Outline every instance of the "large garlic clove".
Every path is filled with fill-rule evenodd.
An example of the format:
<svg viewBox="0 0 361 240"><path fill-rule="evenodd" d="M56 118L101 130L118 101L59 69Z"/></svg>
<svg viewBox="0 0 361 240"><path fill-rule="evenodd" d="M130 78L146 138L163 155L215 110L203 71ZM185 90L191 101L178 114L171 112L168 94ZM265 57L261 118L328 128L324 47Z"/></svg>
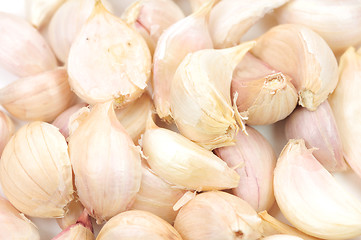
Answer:
<svg viewBox="0 0 361 240"><path fill-rule="evenodd" d="M52 121L62 112L72 105L75 98L74 94L71 90L68 81L68 76L65 68L56 68L56 69L45 72L29 77L19 79L0 90L0 102L4 107L8 111L14 116L20 119L30 121L38 120L43 121Z"/></svg>
<svg viewBox="0 0 361 240"><path fill-rule="evenodd" d="M4 148L12 135L14 134L15 128L13 121L7 116L4 112L0 111L0 157Z"/></svg>
<svg viewBox="0 0 361 240"><path fill-rule="evenodd" d="M177 216L174 225L176 229L181 235L184 240L189 240L193 239L202 240L212 240L225 239L254 240L259 239L262 235L262 222L253 208L245 201L233 195L223 192L216 191L214 192L210 192L202 193L198 195L184 206L182 207Z"/></svg>
<svg viewBox="0 0 361 240"><path fill-rule="evenodd" d="M311 30L300 25L290 24L279 25L271 29L259 38L256 45L252 50L255 55L267 63L273 68L278 70L285 74L291 76L293 84L299 93L299 104L314 112L322 102L326 100L329 94L334 91L338 80L337 78L338 72L336 59L332 51L325 41L317 34Z"/></svg>
<svg viewBox="0 0 361 240"><path fill-rule="evenodd" d="M157 113L159 117L167 121L171 121L170 91L174 75L180 63L188 53L195 52L202 49L210 49L214 47L208 30L208 16L216 0L211 0L206 4L194 13L172 25L160 37L156 47L153 59L153 79L154 101Z"/></svg>
<svg viewBox="0 0 361 240"><path fill-rule="evenodd" d="M335 180L332 176L315 158L312 154L312 150L306 148L304 140L290 140L281 153L277 162L274 174L274 191L277 202L284 216L298 229L312 236L327 239L348 239L361 235L361 202L345 191Z"/></svg>
<svg viewBox="0 0 361 240"><path fill-rule="evenodd" d="M316 148L313 153L316 159L329 171L345 171L348 167L344 160L341 140L333 113L327 100L318 107L316 111L311 112L304 108L298 108L287 118L285 127L286 137L289 139L297 139L301 138L305 140L306 146L309 148Z"/></svg>
<svg viewBox="0 0 361 240"><path fill-rule="evenodd" d="M54 13L65 1L66 0L28 0L27 2L26 0L27 17L32 25L36 27L36 28L40 28L47 24L51 17Z"/></svg>
<svg viewBox="0 0 361 240"><path fill-rule="evenodd" d="M283 234L276 234L278 235L274 235L267 237L263 238L263 240L303 240L302 238L295 236Z"/></svg>
<svg viewBox="0 0 361 240"><path fill-rule="evenodd" d="M91 104L104 102L115 99L117 105L121 106L138 98L144 91L150 75L151 69L151 58L149 50L145 41L140 34L131 28L124 22L107 11L99 0L96 0L95 6L92 14L77 36L72 45L69 53L68 64L69 81L72 88L77 95L85 101Z"/></svg>
<svg viewBox="0 0 361 240"><path fill-rule="evenodd" d="M230 168L239 167L235 169L240 176L239 185L232 190L235 195L248 202L257 212L268 209L274 204L273 185L273 173L276 163L276 156L271 146L268 142L258 131L251 127L247 126L246 129L248 135L242 132L238 133L235 138L236 142L236 146L230 146L217 149L213 151L223 160L227 163Z"/></svg>
<svg viewBox="0 0 361 240"><path fill-rule="evenodd" d="M111 218L117 214L130 208L140 187L141 177L141 162L139 149L134 145L133 141L117 119L114 111L112 101L107 103L95 105L87 116L82 120L77 128L69 137L69 153L75 177L75 184L80 201L90 214L100 223Z"/></svg>
<svg viewBox="0 0 361 240"><path fill-rule="evenodd" d="M267 0L251 0L245 1L223 0L212 9L210 17L210 31L215 48L222 48L231 47L237 45L241 42L241 37L259 20L266 14L286 3L289 0L275 0L271 1Z"/></svg>
<svg viewBox="0 0 361 240"><path fill-rule="evenodd" d="M70 226L76 223L79 217L80 216L81 216L84 211L84 207L83 206L78 199L75 199L69 203L67 211L64 216L65 217L56 219L57 222L60 228L64 230Z"/></svg>
<svg viewBox="0 0 361 240"><path fill-rule="evenodd" d="M201 50L187 55L179 66L172 82L171 93L171 102L172 116L179 130L183 135L205 148L211 149L234 144L234 136L238 130L230 95L232 76L234 69L248 51L254 46L254 42L247 42L232 48L217 50L211 49Z"/></svg>
<svg viewBox="0 0 361 240"><path fill-rule="evenodd" d="M246 119L246 123L254 125L262 125L271 124L285 118L293 111L297 104L298 95L296 90L292 84L290 77L278 71L272 69L265 63L248 53L237 66L233 74L231 89L233 95L237 94L238 95L236 103L239 112Z"/></svg>
<svg viewBox="0 0 361 240"><path fill-rule="evenodd" d="M24 20L16 16L6 13L0 13L0 29L2 36L0 39L0 65L17 76L24 77L40 73L55 68L57 65L56 59L50 48L44 39L37 30Z"/></svg>
<svg viewBox="0 0 361 240"><path fill-rule="evenodd" d="M7 144L3 152L0 163L0 180L4 193L11 203L19 210L25 214L30 216L48 218L60 217L64 216L68 204L73 198L72 170L68 154L68 148L65 140L57 128L49 124L37 121L27 124L21 128L15 133Z"/></svg>

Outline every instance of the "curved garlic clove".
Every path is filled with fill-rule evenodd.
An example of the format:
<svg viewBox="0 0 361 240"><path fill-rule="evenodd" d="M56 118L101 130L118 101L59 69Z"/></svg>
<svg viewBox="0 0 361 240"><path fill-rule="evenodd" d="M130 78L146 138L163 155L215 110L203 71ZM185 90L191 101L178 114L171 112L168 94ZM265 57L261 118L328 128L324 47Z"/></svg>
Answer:
<svg viewBox="0 0 361 240"><path fill-rule="evenodd" d="M203 49L210 49L214 47L208 30L208 16L213 6L217 0L211 0L196 12L172 25L163 33L159 39L154 53L153 62L153 78L154 102L158 116L167 121L171 121L171 117L170 92L173 79L178 66L187 54L193 52Z"/></svg>
<svg viewBox="0 0 361 240"><path fill-rule="evenodd" d="M251 127L247 126L246 129L248 135L242 132L238 133L235 138L236 142L236 146L231 146L215 149L214 153L227 163L229 167L233 169L238 166L235 170L240 176L239 186L232 190L235 195L248 202L257 212L268 209L274 204L273 185L273 173L276 163L276 156L271 146L268 142L258 131Z"/></svg>
<svg viewBox="0 0 361 240"><path fill-rule="evenodd" d="M133 210L121 213L109 220L103 227L98 235L97 240L112 240L117 239L132 240L151 239L174 240L182 240L182 239L178 232L168 223L154 214L148 212L137 210Z"/></svg>
<svg viewBox="0 0 361 240"><path fill-rule="evenodd" d="M18 76L23 77L29 76L53 69L58 65L55 57L45 40L37 30L24 20L14 15L6 13L0 13L0 28L2 35L7 37L0 38L0 65L10 72Z"/></svg>
<svg viewBox="0 0 361 240"><path fill-rule="evenodd" d="M56 219L57 222L60 228L64 230L70 226L76 223L79 217L80 216L81 216L84 211L84 207L83 206L78 199L74 199L69 203L67 211L64 216L65 217Z"/></svg>
<svg viewBox="0 0 361 240"><path fill-rule="evenodd" d="M19 79L0 90L0 104L2 104L6 110L14 116L20 119L30 121L38 120L43 121L53 121L59 114L72 105L74 101L75 96L71 90L68 81L68 76L65 68L56 68L56 69L45 72L29 77Z"/></svg>
<svg viewBox="0 0 361 240"><path fill-rule="evenodd" d="M231 87L232 95L239 94L236 102L238 110L243 117L246 119L246 123L254 125L262 125L271 124L287 117L293 111L297 104L298 95L296 90L292 84L290 77L269 67L268 65L250 54L246 54L242 60L237 66L233 74L232 84Z"/></svg>
<svg viewBox="0 0 361 240"><path fill-rule="evenodd" d="M107 11L99 0L96 0L95 6L92 14L77 36L72 45L69 53L68 64L69 81L72 88L76 94L86 102L91 104L105 102L114 99L117 105L121 106L138 98L144 91L150 75L151 69L151 58L150 53L145 41L140 34L131 28L124 22Z"/></svg>
<svg viewBox="0 0 361 240"><path fill-rule="evenodd" d="M7 143L10 139L10 137L14 134L15 128L13 121L7 116L4 112L0 111L0 157L3 150Z"/></svg>
<svg viewBox="0 0 361 240"><path fill-rule="evenodd" d="M316 148L313 153L316 159L329 171L343 171L348 169L347 165L343 157L343 152L341 140L333 113L327 100L318 107L316 111L311 112L304 108L298 108L287 118L285 126L286 137L289 139L297 139L301 138L305 140L306 146L310 148Z"/></svg>
<svg viewBox="0 0 361 240"><path fill-rule="evenodd" d="M4 193L11 203L20 211L29 216L47 218L56 218L64 216L68 204L73 198L72 171L68 154L68 148L65 140L56 127L46 123L37 121L27 124L21 128L15 133L7 144L3 152L0 163L0 180Z"/></svg>
<svg viewBox="0 0 361 240"><path fill-rule="evenodd" d="M247 52L254 46L254 42L247 42L232 48L217 50L211 49L201 50L187 55L179 66L172 82L171 93L171 102L172 116L180 132L186 137L207 149L212 149L224 146L232 145L234 136L238 130L238 127L235 119L230 96L232 75L235 68Z"/></svg>
<svg viewBox="0 0 361 240"><path fill-rule="evenodd" d="M27 2L26 0L27 17L32 25L37 28L40 28L47 24L51 17L54 13L65 1L66 0L28 0Z"/></svg>
<svg viewBox="0 0 361 240"><path fill-rule="evenodd" d="M283 234L276 234L278 235L274 235L267 237L263 238L263 240L303 240L302 238L295 236Z"/></svg>
<svg viewBox="0 0 361 240"><path fill-rule="evenodd" d="M260 239L263 231L261 224L262 222L253 208L245 201L233 195L223 192L216 191L214 192L206 192L198 195L184 206L182 207L177 216L174 225L176 229L181 235L184 240L198 239L199 240L234 239L244 240L242 239L253 240Z"/></svg>
<svg viewBox="0 0 361 240"><path fill-rule="evenodd" d="M225 48L237 45L241 42L241 38L254 24L268 13L288 2L288 0L275 0L271 1L267 0L252 0L244 1L222 0L212 9L209 22L210 24L210 31L215 48Z"/></svg>
<svg viewBox="0 0 361 240"><path fill-rule="evenodd" d="M334 91L338 80L337 78L338 72L336 59L332 51L324 40L317 34L311 30L300 25L289 24L279 25L271 29L260 37L252 51L256 56L267 63L273 68L278 70L285 74L291 76L293 84L299 93L299 104L314 112L322 102L326 100L329 94Z"/></svg>
<svg viewBox="0 0 361 240"><path fill-rule="evenodd" d="M307 234L317 237L327 239L348 239L361 235L361 202L345 191L335 180L332 176L315 158L312 154L312 150L306 148L304 140L290 140L280 154L274 174L274 191L277 202L284 216L297 228Z"/></svg>
<svg viewBox="0 0 361 240"><path fill-rule="evenodd" d="M69 152L75 177L75 184L80 201L90 214L100 223L111 218L117 214L130 208L140 187L141 177L141 163L139 149L135 147L133 141L117 119L114 111L112 101L107 103L95 105L90 112L80 123L78 127L69 137Z"/></svg>

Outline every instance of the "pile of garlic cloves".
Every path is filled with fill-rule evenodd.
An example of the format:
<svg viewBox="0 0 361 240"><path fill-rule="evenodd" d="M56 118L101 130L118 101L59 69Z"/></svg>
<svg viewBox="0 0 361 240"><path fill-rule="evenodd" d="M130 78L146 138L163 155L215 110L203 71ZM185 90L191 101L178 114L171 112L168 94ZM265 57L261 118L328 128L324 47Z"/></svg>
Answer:
<svg viewBox="0 0 361 240"><path fill-rule="evenodd" d="M0 69L15 77L0 87L0 230L0 239L107 240L127 239L188 240L274 240L361 239L361 200L344 184L361 185L361 122L361 97L358 86L361 79L361 32L357 25L361 20L359 1L259 0L125 0L27 0L25 18L0 10ZM37 218L54 224L54 231L46 233ZM270 17L276 22L260 32L258 24ZM353 181L340 184L338 177L353 175Z"/></svg>

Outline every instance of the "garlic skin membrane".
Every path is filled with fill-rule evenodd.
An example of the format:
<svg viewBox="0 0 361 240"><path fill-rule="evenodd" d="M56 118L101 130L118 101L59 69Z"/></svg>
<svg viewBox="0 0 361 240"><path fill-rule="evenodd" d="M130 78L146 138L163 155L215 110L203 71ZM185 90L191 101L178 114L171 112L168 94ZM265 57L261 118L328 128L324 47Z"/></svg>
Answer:
<svg viewBox="0 0 361 240"><path fill-rule="evenodd" d="M338 81L338 68L336 59L332 51L325 41L315 32L303 26L294 24L283 24L272 28L258 39L256 44L252 51L254 55L271 66L273 68L278 70L292 78L292 83L299 94L299 104L304 107L312 111L316 110L319 105L327 99L328 95L334 91Z"/></svg>
<svg viewBox="0 0 361 240"><path fill-rule="evenodd" d="M191 5L192 11L195 12L203 5L210 0L189 0L189 1Z"/></svg>
<svg viewBox="0 0 361 240"><path fill-rule="evenodd" d="M84 211L84 207L83 206L78 199L75 198L74 200L69 203L67 211L65 214L63 218L59 218L57 219L56 220L60 228L64 230L70 226L77 223L79 216L81 216Z"/></svg>
<svg viewBox="0 0 361 240"><path fill-rule="evenodd" d="M40 28L47 24L56 10L66 1L64 0L30 0L26 1L27 17L32 25L37 28Z"/></svg>
<svg viewBox="0 0 361 240"><path fill-rule="evenodd" d="M15 129L14 123L13 122L4 112L0 111L0 157L2 153L2 152L10 138L14 133Z"/></svg>
<svg viewBox="0 0 361 240"><path fill-rule="evenodd" d="M5 195L14 206L20 211L29 216L47 218L56 218L63 217L66 211L68 203L73 199L72 171L68 153L68 148L65 140L57 128L44 122L36 121L25 125L18 130L11 138L5 147L0 162L0 182Z"/></svg>
<svg viewBox="0 0 361 240"><path fill-rule="evenodd" d="M303 232L309 235L325 239L348 239L361 235L361 202L345 191L335 180L332 176L319 162L312 154L313 149L307 149L304 140L294 140L290 140L282 151L278 159L274 174L274 193L279 207L284 216L297 228Z"/></svg>
<svg viewBox="0 0 361 240"><path fill-rule="evenodd" d="M295 236L283 234L278 234L274 235L263 238L263 240L303 240L302 238Z"/></svg>

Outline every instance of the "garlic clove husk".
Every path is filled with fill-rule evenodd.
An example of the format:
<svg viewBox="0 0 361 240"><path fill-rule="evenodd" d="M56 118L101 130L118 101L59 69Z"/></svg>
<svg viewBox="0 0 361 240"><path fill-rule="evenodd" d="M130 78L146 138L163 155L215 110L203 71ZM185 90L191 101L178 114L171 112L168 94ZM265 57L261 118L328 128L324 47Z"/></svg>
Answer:
<svg viewBox="0 0 361 240"><path fill-rule="evenodd" d="M230 95L232 76L234 69L248 51L253 47L255 42L250 41L232 48L217 50L211 49L201 50L187 55L179 66L172 82L171 93L171 104L172 116L181 134L203 147L207 149L213 149L234 144L234 136L238 130L238 126L235 119Z"/></svg>
<svg viewBox="0 0 361 240"><path fill-rule="evenodd" d="M189 0L189 1L191 5L192 11L195 12L203 6L201 5L203 5L210 0Z"/></svg>
<svg viewBox="0 0 361 240"><path fill-rule="evenodd" d="M242 116L246 119L245 122L254 125L262 125L271 124L287 117L293 111L297 104L298 94L291 81L290 77L269 67L267 64L256 58L252 54L248 53L237 66L234 72L231 87L232 95L239 94L236 102L238 110Z"/></svg>
<svg viewBox="0 0 361 240"><path fill-rule="evenodd" d="M144 91L150 76L151 68L151 56L147 44L140 34L135 31L120 19L113 15L105 9L100 0L96 0L92 14L75 39L70 49L67 68L70 79L69 82L74 92L82 99L90 104L106 102L113 99L119 107L134 100L140 96Z"/></svg>
<svg viewBox="0 0 361 240"><path fill-rule="evenodd" d="M136 147L128 134L117 119L113 107L112 101L95 105L90 112L83 117L78 126L69 138L69 153L75 177L75 184L79 198L84 207L88 210L89 214L96 219L98 223L108 220L120 212L128 210L135 199L136 193L139 191L141 179L141 167L140 150Z"/></svg>
<svg viewBox="0 0 361 240"><path fill-rule="evenodd" d="M295 236L283 234L276 234L278 235L274 235L267 237L263 238L263 240L303 240L302 238Z"/></svg>
<svg viewBox="0 0 361 240"><path fill-rule="evenodd" d="M21 77L25 77L40 73L55 68L57 65L56 59L49 46L39 32L26 21L14 15L6 13L0 13L0 29L3 36L0 40L0 65L10 72Z"/></svg>
<svg viewBox="0 0 361 240"><path fill-rule="evenodd" d="M47 218L56 218L63 217L66 211L68 203L73 199L72 171L68 154L68 148L65 139L58 130L58 129L50 124L43 122L36 121L25 125L15 133L5 147L0 162L0 181L5 195L14 206L20 211L29 216Z"/></svg>
<svg viewBox="0 0 361 240"><path fill-rule="evenodd" d="M225 48L234 46L240 44L241 38L254 24L268 13L288 2L288 0L275 0L271 1L267 0L252 0L244 1L222 0L212 9L209 22L210 24L209 28L215 48Z"/></svg>
<svg viewBox="0 0 361 240"><path fill-rule="evenodd" d="M13 134L14 134L15 128L13 121L7 116L4 112L0 111L0 157L3 151L3 150Z"/></svg>
<svg viewBox="0 0 361 240"><path fill-rule="evenodd" d="M56 219L57 222L60 228L64 230L70 226L76 223L79 217L80 216L81 216L84 211L84 207L83 206L78 199L74 199L69 203L67 211L64 216L65 217Z"/></svg>
<svg viewBox="0 0 361 240"><path fill-rule="evenodd" d="M299 93L299 104L313 112L322 102L326 100L329 94L333 92L337 84L338 78L337 79L338 72L336 59L332 51L325 41L316 33L304 26L292 24L279 25L271 29L260 37L252 51L254 55L270 65L273 68L278 70L292 78L291 82Z"/></svg>
<svg viewBox="0 0 361 240"><path fill-rule="evenodd" d="M227 163L229 167L233 169L238 166L242 165L244 167L239 167L234 170L240 175L239 185L232 190L233 194L241 198L250 204L257 212L269 209L274 203L273 186L273 173L276 163L276 156L271 146L268 142L258 131L251 127L247 126L246 129L247 135L241 131L235 136L236 144L237 145L220 148L214 150L215 154Z"/></svg>
<svg viewBox="0 0 361 240"><path fill-rule="evenodd" d="M34 27L39 28L40 28L47 24L56 10L66 1L64 0L28 0L27 2L26 0L27 17L30 22Z"/></svg>
<svg viewBox="0 0 361 240"><path fill-rule="evenodd" d="M153 98L157 113L161 119L169 122L172 120L171 115L170 94L172 82L177 68L187 54L203 49L209 49L213 48L212 40L208 28L208 16L213 6L217 0L211 0L194 13L172 25L160 36L154 53L153 62L153 84L154 96Z"/></svg>
<svg viewBox="0 0 361 240"><path fill-rule="evenodd" d="M343 152L341 140L336 122L330 106L327 100L318 107L316 111L309 111L304 108L297 108L286 120L285 129L286 137L289 139L297 139L301 138L305 140L306 146L309 148L316 148L313 153L316 159L329 171L343 171L349 169L343 157Z"/></svg>
<svg viewBox="0 0 361 240"><path fill-rule="evenodd" d="M65 68L59 67L59 68L28 77L19 79L0 90L0 104L10 113L17 118L24 120L31 121L39 120L40 121L52 121L62 112L72 105L75 99L75 95L71 90L68 81L68 76Z"/></svg>
<svg viewBox="0 0 361 240"><path fill-rule="evenodd" d="M348 239L361 235L361 202L345 191L335 180L332 176L315 158L312 154L313 149L307 149L304 140L290 140L280 154L274 174L274 193L279 207L285 217L297 228L303 232L312 236L327 239Z"/></svg>
<svg viewBox="0 0 361 240"><path fill-rule="evenodd" d="M206 192L198 195L184 206L182 207L177 216L174 225L176 229L181 235L184 240L188 240L195 239L199 240L238 239L253 240L260 239L263 231L262 228L261 221L256 212L248 203L241 199L225 192L216 191L214 192Z"/></svg>
<svg viewBox="0 0 361 240"><path fill-rule="evenodd" d="M162 219L155 215L151 213L145 211L135 210L125 212L121 213L111 219L104 225L96 239L99 240L112 240L116 239L129 240L155 239L170 240L182 240L182 239L178 232L174 228L174 227Z"/></svg>

